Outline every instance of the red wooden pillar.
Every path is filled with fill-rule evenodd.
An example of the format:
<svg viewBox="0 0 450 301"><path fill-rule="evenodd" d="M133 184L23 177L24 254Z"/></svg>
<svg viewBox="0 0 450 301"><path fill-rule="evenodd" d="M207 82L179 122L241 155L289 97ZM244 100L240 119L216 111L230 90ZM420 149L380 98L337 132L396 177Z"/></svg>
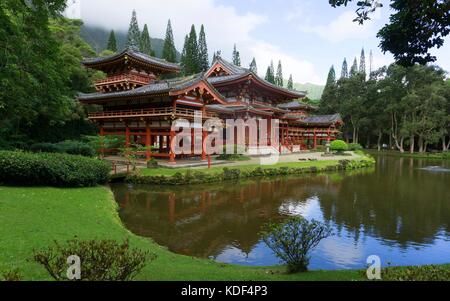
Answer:
<svg viewBox="0 0 450 301"><path fill-rule="evenodd" d="M270 118L268 118L267 123L267 146L271 146L272 144L272 119Z"/></svg>
<svg viewBox="0 0 450 301"><path fill-rule="evenodd" d="M177 163L175 161L175 133L172 129L170 132L169 140L168 138L169 148L169 159L170 157L169 163L173 164Z"/></svg>
<svg viewBox="0 0 450 301"><path fill-rule="evenodd" d="M151 147L152 143L151 130L149 125L147 122L146 127L146 159L147 161L151 159Z"/></svg>
<svg viewBox="0 0 450 301"><path fill-rule="evenodd" d="M128 124L126 124L126 134L125 132L126 138L126 147L129 148L130 146L130 130Z"/></svg>
<svg viewBox="0 0 450 301"><path fill-rule="evenodd" d="M316 129L314 129L314 138L313 145L313 149L316 149L317 147L317 136Z"/></svg>
<svg viewBox="0 0 450 301"><path fill-rule="evenodd" d="M207 137L207 133L206 131L202 131L202 152L201 159L202 161L206 160L206 147L205 142Z"/></svg>
<svg viewBox="0 0 450 301"><path fill-rule="evenodd" d="M157 136L159 137L159 152L162 153L163 151L163 136L161 135Z"/></svg>

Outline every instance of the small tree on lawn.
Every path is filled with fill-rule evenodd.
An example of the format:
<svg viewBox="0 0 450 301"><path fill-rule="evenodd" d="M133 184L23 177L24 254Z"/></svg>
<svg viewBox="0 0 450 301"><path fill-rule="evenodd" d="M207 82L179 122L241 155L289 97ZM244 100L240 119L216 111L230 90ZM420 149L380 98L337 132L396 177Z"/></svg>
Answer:
<svg viewBox="0 0 450 301"><path fill-rule="evenodd" d="M349 149L348 144L344 141L340 140L336 140L332 142L330 146L331 150L336 152L338 153L342 153L348 150Z"/></svg>
<svg viewBox="0 0 450 301"><path fill-rule="evenodd" d="M307 272L310 259L309 252L318 245L321 240L331 236L331 230L329 226L315 220L309 221L301 217L293 217L288 219L285 223L279 224L268 224L262 234L262 238L265 243L275 254L279 259L287 264L288 273Z"/></svg>

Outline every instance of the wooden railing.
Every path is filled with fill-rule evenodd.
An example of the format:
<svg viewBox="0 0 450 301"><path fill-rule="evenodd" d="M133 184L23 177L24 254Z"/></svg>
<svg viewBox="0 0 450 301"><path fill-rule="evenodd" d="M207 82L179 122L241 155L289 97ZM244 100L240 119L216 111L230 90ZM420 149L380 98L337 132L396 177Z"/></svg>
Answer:
<svg viewBox="0 0 450 301"><path fill-rule="evenodd" d="M124 74L113 76L108 77L105 79L95 81L94 85L99 85L108 84L126 81L139 83L142 84L148 84L151 80L151 78L147 76L137 74L133 74L129 73L131 74Z"/></svg>
<svg viewBox="0 0 450 301"><path fill-rule="evenodd" d="M201 113L201 111L197 110L182 108L177 108L167 107L165 108L154 108L146 109L130 110L108 111L97 112L93 113L89 113L89 118L94 119L117 118L144 117L157 117L162 116L185 117L192 118L195 116L196 112ZM208 112L201 117L206 118L210 118L217 117L217 114Z"/></svg>

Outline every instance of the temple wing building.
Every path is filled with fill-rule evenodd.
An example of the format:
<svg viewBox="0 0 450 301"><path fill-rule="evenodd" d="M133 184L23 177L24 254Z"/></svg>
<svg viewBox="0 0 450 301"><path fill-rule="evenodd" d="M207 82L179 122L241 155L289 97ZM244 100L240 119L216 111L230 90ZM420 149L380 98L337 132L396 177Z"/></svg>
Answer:
<svg viewBox="0 0 450 301"><path fill-rule="evenodd" d="M107 78L94 82L96 93L78 95L79 101L86 105L95 105L96 111L89 113L88 118L99 126L101 136L118 135L125 137L125 146L129 148L138 145L145 146L145 150L137 153L148 158L167 158L174 163L177 156L172 146L177 133L172 125L179 119L191 121L200 118L204 121L212 118L223 121L230 120L255 120L258 125L263 119L267 125L267 134L263 135L258 131L256 142L249 138L250 133L245 129L245 148L265 146L284 153L315 148L320 144L337 138L342 121L339 115L322 116L313 114L318 108L303 103L299 101L307 96L305 92L291 90L271 84L249 70L232 64L218 56L207 72L185 77L174 77L182 71L179 65L128 49L120 53L106 57L83 60L85 67L104 72ZM196 129L192 128L188 140L194 151L194 145L203 144L209 133L207 129ZM201 155L203 160L207 156L203 146L200 153L193 152L182 156ZM279 134L277 141L272 139L274 130ZM102 149L105 154L114 150ZM271 123L277 119L277 128ZM230 134L224 129L224 137Z"/></svg>

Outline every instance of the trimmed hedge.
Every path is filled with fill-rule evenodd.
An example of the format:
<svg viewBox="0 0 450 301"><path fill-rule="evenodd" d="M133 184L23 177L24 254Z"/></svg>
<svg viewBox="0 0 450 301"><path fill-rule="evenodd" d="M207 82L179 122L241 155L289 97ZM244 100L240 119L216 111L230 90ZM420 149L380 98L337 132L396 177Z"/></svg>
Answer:
<svg viewBox="0 0 450 301"><path fill-rule="evenodd" d="M360 161L340 160L338 165L331 165L324 168L311 167L295 168L284 167L264 168L259 167L249 171L236 168L223 168L222 173L212 174L198 170L191 170L189 169L184 172L179 172L171 176L143 176L139 174L134 174L127 176L126 181L130 183L139 184L164 185L186 185L211 183L225 181L238 181L241 179L277 176L298 175L325 171L330 172L342 170L351 170L373 166L375 162L371 157Z"/></svg>
<svg viewBox="0 0 450 301"><path fill-rule="evenodd" d="M17 151L0 151L0 183L15 185L38 186L75 187L81 187L94 186L98 184L103 184L108 181L111 168L108 162L90 158L65 154L49 153L32 153Z"/></svg>
<svg viewBox="0 0 450 301"><path fill-rule="evenodd" d="M96 155L96 151L88 144L83 142L76 141L72 141L68 140L69 141L65 141L57 143L38 143L31 145L30 150L33 152L56 153L63 153L75 155L80 155L88 157L92 157Z"/></svg>
<svg viewBox="0 0 450 301"><path fill-rule="evenodd" d="M351 151L356 151L363 150L363 147L358 143L352 143L348 144L348 150Z"/></svg>

